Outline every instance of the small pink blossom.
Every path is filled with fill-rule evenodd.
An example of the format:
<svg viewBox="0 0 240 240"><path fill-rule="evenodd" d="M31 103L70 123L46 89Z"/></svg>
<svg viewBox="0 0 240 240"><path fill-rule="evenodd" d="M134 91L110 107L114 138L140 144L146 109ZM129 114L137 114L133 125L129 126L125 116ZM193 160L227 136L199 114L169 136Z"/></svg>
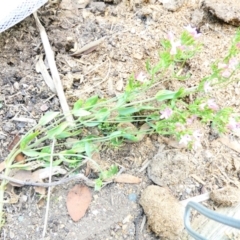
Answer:
<svg viewBox="0 0 240 240"><path fill-rule="evenodd" d="M146 78L146 76L143 72L139 72L136 76L135 74L135 79L141 82L145 82Z"/></svg>
<svg viewBox="0 0 240 240"><path fill-rule="evenodd" d="M185 145L186 147L189 143L190 142L192 141L191 136L188 134L184 134L186 135L181 136L181 138L179 142L180 145Z"/></svg>
<svg viewBox="0 0 240 240"><path fill-rule="evenodd" d="M167 108L159 112L161 113L160 119L168 119L173 113L172 109L171 108Z"/></svg>
<svg viewBox="0 0 240 240"><path fill-rule="evenodd" d="M214 99L209 99L207 102L209 110L210 109L216 111L220 108L218 106L215 102Z"/></svg>
<svg viewBox="0 0 240 240"><path fill-rule="evenodd" d="M196 28L193 28L189 25L186 27L185 28L195 39L199 37L201 34L197 32Z"/></svg>
<svg viewBox="0 0 240 240"><path fill-rule="evenodd" d="M168 38L170 42L174 41L174 37L175 38L173 33L172 32L168 32Z"/></svg>
<svg viewBox="0 0 240 240"><path fill-rule="evenodd" d="M239 63L239 61L235 58L231 58L229 61L228 68L231 68L229 69L235 70L237 66Z"/></svg>
<svg viewBox="0 0 240 240"><path fill-rule="evenodd" d="M177 53L177 48L181 48L182 47L181 42L182 41L174 41L175 39L174 34L171 32L168 33L168 38L171 44L171 48L170 53L172 55L176 55Z"/></svg>
<svg viewBox="0 0 240 240"><path fill-rule="evenodd" d="M229 64L222 63L218 63L218 68L219 70L224 69L224 70L221 74L223 77L228 78L231 76L232 72L233 71L235 70L239 63L239 61L235 58L231 58L228 63Z"/></svg>
<svg viewBox="0 0 240 240"><path fill-rule="evenodd" d="M176 55L177 53L177 48L180 48L181 46L181 42L179 41L175 41L177 42L171 42L172 47L170 53L172 55Z"/></svg>
<svg viewBox="0 0 240 240"><path fill-rule="evenodd" d="M240 43L239 41L236 45L237 48L240 49Z"/></svg>
<svg viewBox="0 0 240 240"><path fill-rule="evenodd" d="M231 72L227 69L225 70L221 73L222 77L229 78L231 76Z"/></svg>
<svg viewBox="0 0 240 240"><path fill-rule="evenodd" d="M213 87L211 87L209 82L205 82L204 85L204 92L206 93L211 92L212 88Z"/></svg>
<svg viewBox="0 0 240 240"><path fill-rule="evenodd" d="M229 123L227 125L228 128L233 131L239 129L240 127L240 123L236 122L236 120L235 119L231 117L229 120Z"/></svg>
<svg viewBox="0 0 240 240"><path fill-rule="evenodd" d="M192 115L192 116L186 119L187 126L188 125L189 125L193 124L194 120L198 117L194 115Z"/></svg>

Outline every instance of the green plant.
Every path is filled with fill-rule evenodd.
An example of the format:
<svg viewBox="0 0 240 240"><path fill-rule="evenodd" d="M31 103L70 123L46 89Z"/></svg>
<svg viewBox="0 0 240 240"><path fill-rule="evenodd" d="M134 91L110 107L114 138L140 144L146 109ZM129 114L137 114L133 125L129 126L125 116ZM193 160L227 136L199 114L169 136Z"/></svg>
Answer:
<svg viewBox="0 0 240 240"><path fill-rule="evenodd" d="M220 109L214 99L209 98L209 92L223 85L227 85L236 80L235 75L240 66L237 60L240 50L240 31L237 32L229 51L223 62L217 61L212 65L212 74L200 80L199 86L192 88L182 88L175 90L162 90L153 95L149 94L161 82L166 78L184 81L189 77L188 73L183 74L185 66L196 53L201 49L201 44L196 40L199 36L195 29L188 26L179 39L175 39L173 34L169 33L168 39L162 41L163 51L159 53L160 61L153 67L148 60L146 64L147 73L141 73L130 76L123 93L111 99L103 99L96 96L92 96L85 100L80 99L75 103L71 112L76 120L74 125L67 122L62 114L58 112L48 112L40 119L38 125L31 129L14 148L6 159L6 165L5 176L7 176L12 168L29 169L35 161L42 162L42 167L49 167L51 155L53 159L53 166L64 164L70 167L74 167L83 161L91 159L93 153L98 150L100 144L108 144L119 147L126 141L137 142L141 139L140 135L156 133L168 136L174 136L181 144L191 148L198 148L201 144L202 130L192 128L192 124L195 120L204 125L211 124L217 131L222 132L235 129L240 127L239 118L235 117L231 108ZM102 171L96 181L96 190L100 189L104 180L116 174L118 168L112 167L107 171ZM19 153L23 153L26 157L26 163L14 163L14 159ZM2 203L4 191L7 181L3 180L1 186L0 199ZM49 144L53 139L57 140L52 154ZM92 128L98 129L94 134L88 130ZM70 137L75 139L70 143L65 143ZM192 101L189 97L190 94L195 97Z"/></svg>

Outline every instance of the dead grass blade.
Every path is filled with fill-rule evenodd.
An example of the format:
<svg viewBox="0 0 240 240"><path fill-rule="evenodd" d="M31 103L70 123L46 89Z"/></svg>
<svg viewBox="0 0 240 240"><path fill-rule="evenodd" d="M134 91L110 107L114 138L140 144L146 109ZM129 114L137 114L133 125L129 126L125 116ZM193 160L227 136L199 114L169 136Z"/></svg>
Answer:
<svg viewBox="0 0 240 240"><path fill-rule="evenodd" d="M39 73L41 73L43 78L45 82L51 90L52 92L56 93L56 90L52 79L49 73L48 72L46 67L43 61L42 56L43 58L42 54L38 56L38 60L36 64L36 71Z"/></svg>
<svg viewBox="0 0 240 240"><path fill-rule="evenodd" d="M77 50L72 54L70 55L76 57L77 57L83 54L87 54L95 50L105 39L105 37L101 38L95 41L91 42L87 44L81 48Z"/></svg>
<svg viewBox="0 0 240 240"><path fill-rule="evenodd" d="M35 13L33 13L36 23L37 26L39 30L43 45L48 62L50 69L54 85L57 92L58 97L64 114L65 114L66 119L70 124L74 125L74 121L72 115L70 114L70 110L65 96L60 78L56 65L54 57L54 53L52 49L46 32L44 28L40 22L38 18L36 11Z"/></svg>

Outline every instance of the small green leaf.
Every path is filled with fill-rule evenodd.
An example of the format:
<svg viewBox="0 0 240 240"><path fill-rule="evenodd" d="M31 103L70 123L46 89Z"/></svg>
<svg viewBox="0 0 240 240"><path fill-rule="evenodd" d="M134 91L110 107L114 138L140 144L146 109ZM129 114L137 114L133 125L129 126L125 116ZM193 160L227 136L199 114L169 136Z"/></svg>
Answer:
<svg viewBox="0 0 240 240"><path fill-rule="evenodd" d="M73 109L73 110L77 110L81 108L82 108L83 104L83 100L81 99L80 99L76 102L75 103Z"/></svg>
<svg viewBox="0 0 240 240"><path fill-rule="evenodd" d="M149 59L146 61L146 69L149 74L151 71L151 65Z"/></svg>
<svg viewBox="0 0 240 240"><path fill-rule="evenodd" d="M133 113L139 112L139 109L134 107L129 107L127 108L119 108L118 111L120 115L129 115Z"/></svg>
<svg viewBox="0 0 240 240"><path fill-rule="evenodd" d="M103 184L102 180L99 178L95 180L95 185L94 190L96 191L100 191Z"/></svg>
<svg viewBox="0 0 240 240"><path fill-rule="evenodd" d="M108 169L109 170L103 171L100 173L100 178L103 180L109 179L110 178L117 174L118 170L117 166L114 165L112 166Z"/></svg>
<svg viewBox="0 0 240 240"><path fill-rule="evenodd" d="M39 135L39 132L38 131L36 132L31 133L23 138L20 143L20 149L23 150L27 147L27 146L35 137Z"/></svg>
<svg viewBox="0 0 240 240"><path fill-rule="evenodd" d="M60 159L53 161L53 164L51 165L55 166L59 166L63 161ZM44 165L45 168L50 167L50 162L46 162Z"/></svg>
<svg viewBox="0 0 240 240"><path fill-rule="evenodd" d="M50 138L52 138L60 134L68 127L69 123L68 122L64 122L59 125L53 128L48 131L47 132L47 136Z"/></svg>
<svg viewBox="0 0 240 240"><path fill-rule="evenodd" d="M56 117L57 117L58 114L59 116L59 112L47 112L44 116L43 115L39 121L39 124L42 126L46 125L48 123Z"/></svg>
<svg viewBox="0 0 240 240"><path fill-rule="evenodd" d="M93 122L82 122L83 125L87 127L93 127L97 126L102 122L97 122L91 121Z"/></svg>
<svg viewBox="0 0 240 240"><path fill-rule="evenodd" d="M184 88L180 88L175 94L174 98L176 99L179 98L183 97L185 93L185 89Z"/></svg>
<svg viewBox="0 0 240 240"><path fill-rule="evenodd" d="M98 100L98 96L96 95L97 96L93 96L87 99L83 106L84 106L84 108L88 110L92 108L97 102Z"/></svg>
<svg viewBox="0 0 240 240"><path fill-rule="evenodd" d="M122 136L123 137L126 139L127 139L131 141L136 142L140 140L135 136L131 134L127 133L123 133Z"/></svg>
<svg viewBox="0 0 240 240"><path fill-rule="evenodd" d="M51 152L51 150L50 146L45 146L47 147L43 147L41 150L41 153L46 153L50 154Z"/></svg>
<svg viewBox="0 0 240 240"><path fill-rule="evenodd" d="M70 150L65 150L60 152L60 158L62 154L63 156L66 155L72 155L77 153L72 149L68 149Z"/></svg>
<svg viewBox="0 0 240 240"><path fill-rule="evenodd" d="M28 149L30 150L23 150L22 153L29 157L35 157L40 156L41 152L39 152L32 150ZM46 153L42 153L45 154L46 156ZM49 155L48 153L47 155Z"/></svg>
<svg viewBox="0 0 240 240"><path fill-rule="evenodd" d="M55 135L56 139L62 139L75 136L77 135L81 135L79 134L83 131L81 129L73 132L63 131L60 135L59 133L56 137Z"/></svg>
<svg viewBox="0 0 240 240"><path fill-rule="evenodd" d="M112 133L109 135L109 137L110 139L120 137L122 135L122 131L116 131Z"/></svg>
<svg viewBox="0 0 240 240"><path fill-rule="evenodd" d="M82 117L91 115L91 112L87 111L84 109L80 109L82 108L74 110L73 109L72 114L77 117Z"/></svg>
<svg viewBox="0 0 240 240"><path fill-rule="evenodd" d="M80 153L85 152L85 143L83 142L79 142L75 143L72 147L72 151L74 151L76 153Z"/></svg>
<svg viewBox="0 0 240 240"><path fill-rule="evenodd" d="M106 120L109 116L110 115L110 111L106 108L103 108L101 109L97 112L95 116L97 120L101 122Z"/></svg>
<svg viewBox="0 0 240 240"><path fill-rule="evenodd" d="M156 98L158 101L162 101L172 99L176 98L175 97L176 92L168 90L161 90L163 91L158 92L156 96Z"/></svg>
<svg viewBox="0 0 240 240"><path fill-rule="evenodd" d="M85 141L85 149L86 155L90 158L91 158L93 150L94 150L92 144L91 143L87 141L86 143Z"/></svg>

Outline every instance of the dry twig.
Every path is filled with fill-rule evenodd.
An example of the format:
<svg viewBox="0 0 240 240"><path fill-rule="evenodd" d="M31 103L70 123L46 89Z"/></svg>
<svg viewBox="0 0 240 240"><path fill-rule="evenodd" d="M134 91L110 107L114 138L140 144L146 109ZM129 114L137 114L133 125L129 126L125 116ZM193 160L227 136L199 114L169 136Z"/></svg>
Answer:
<svg viewBox="0 0 240 240"><path fill-rule="evenodd" d="M19 184L23 186L32 186L47 187L45 188L50 187L64 184L74 180L83 180L86 184L87 185L92 187L94 186L94 182L90 180L83 174L77 174L73 176L63 179L54 182L48 183L32 182L19 180L11 177L5 176L2 174L0 174L0 179L3 180L10 181L13 183Z"/></svg>

